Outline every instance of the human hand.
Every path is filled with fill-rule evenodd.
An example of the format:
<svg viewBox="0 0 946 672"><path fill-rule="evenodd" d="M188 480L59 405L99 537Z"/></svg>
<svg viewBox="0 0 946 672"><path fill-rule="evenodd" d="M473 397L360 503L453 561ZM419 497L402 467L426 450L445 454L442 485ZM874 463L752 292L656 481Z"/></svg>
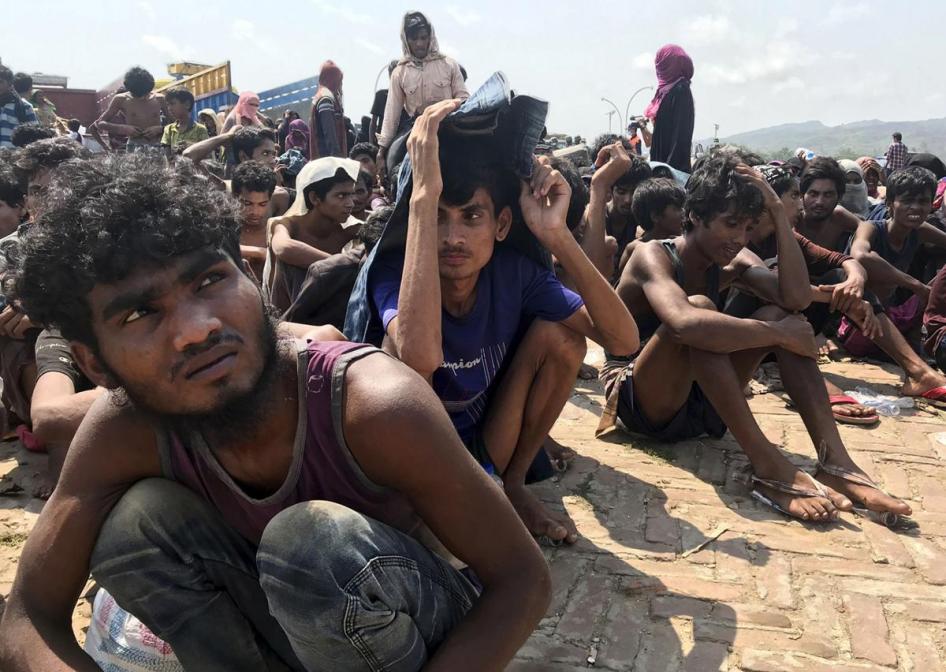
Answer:
<svg viewBox="0 0 946 672"><path fill-rule="evenodd" d="M765 209L771 212L778 208L782 207L781 201L774 190L759 170L744 163L739 163L735 169L736 173L744 178L759 189L762 195Z"/></svg>
<svg viewBox="0 0 946 672"><path fill-rule="evenodd" d="M882 336L882 328L878 319L870 303L862 299L853 303L849 309L844 312L849 318L855 322L867 339L874 340Z"/></svg>
<svg viewBox="0 0 946 672"><path fill-rule="evenodd" d="M777 328L782 338L781 344L783 348L795 354L812 359L817 359L818 350L813 330L806 318L797 314L791 314L778 321Z"/></svg>
<svg viewBox="0 0 946 672"><path fill-rule="evenodd" d="M24 313L20 312L10 305L7 305L0 313L0 335L17 340L22 340L27 331L35 326Z"/></svg>
<svg viewBox="0 0 946 672"><path fill-rule="evenodd" d="M543 156L534 159L532 180L522 182L520 198L520 206L526 225L546 248L554 252L554 247L557 237L563 233L568 233L566 218L571 195L571 189L561 173L551 167L548 157Z"/></svg>
<svg viewBox="0 0 946 672"><path fill-rule="evenodd" d="M413 174L414 193L426 191L439 197L443 187L439 157L439 141L438 134L441 122L460 106L461 100L452 99L439 102L428 107L417 119L407 141L407 150L410 157Z"/></svg>
<svg viewBox="0 0 946 672"><path fill-rule="evenodd" d="M593 187L599 187L607 191L622 177L627 173L631 165L631 159L621 141L603 147L599 152L595 160L596 169L591 181Z"/></svg>
<svg viewBox="0 0 946 672"><path fill-rule="evenodd" d="M863 278L856 276L850 275L843 282L833 285L819 285L818 290L831 292L831 299L829 303L829 308L832 312L839 311L846 313L854 308L855 304L863 299L864 285Z"/></svg>

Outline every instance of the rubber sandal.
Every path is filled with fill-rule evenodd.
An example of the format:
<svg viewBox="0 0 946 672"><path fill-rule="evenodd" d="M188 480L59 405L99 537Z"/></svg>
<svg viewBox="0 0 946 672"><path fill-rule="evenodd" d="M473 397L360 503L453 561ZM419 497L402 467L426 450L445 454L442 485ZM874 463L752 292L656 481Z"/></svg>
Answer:
<svg viewBox="0 0 946 672"><path fill-rule="evenodd" d="M931 405L937 408L946 410L946 386L938 386L927 391L920 395L919 398L924 400Z"/></svg>
<svg viewBox="0 0 946 672"><path fill-rule="evenodd" d="M760 485L782 493L800 497L812 498L817 497L830 500L824 487L808 474L804 474L812 481L814 489L799 488L791 484L770 479L758 478L749 466L744 473L743 480L751 488L750 495L759 502L786 516L800 521L813 523L828 522L833 519L815 519L803 518L790 512L757 488L751 486Z"/></svg>
<svg viewBox="0 0 946 672"><path fill-rule="evenodd" d="M826 464L825 459L827 452L826 444L822 441L817 451L819 470L823 472L854 484L871 488L889 497L893 497L874 482L871 478L843 467ZM917 527L917 523L907 516L888 511L884 512L873 511L862 506L855 505L852 509L853 513L862 517L868 518L891 529L911 529Z"/></svg>
<svg viewBox="0 0 946 672"><path fill-rule="evenodd" d="M833 410L835 406L850 405L860 405L856 399L844 394L837 395L829 395L829 402L832 408L832 412L833 416L838 423L856 425L874 425L880 422L880 418L875 409L872 415L862 416L849 416L837 413Z"/></svg>
<svg viewBox="0 0 946 672"><path fill-rule="evenodd" d="M27 427L24 423L16 427L16 434L22 444L28 451L38 453L43 453L47 452L45 444L38 439Z"/></svg>

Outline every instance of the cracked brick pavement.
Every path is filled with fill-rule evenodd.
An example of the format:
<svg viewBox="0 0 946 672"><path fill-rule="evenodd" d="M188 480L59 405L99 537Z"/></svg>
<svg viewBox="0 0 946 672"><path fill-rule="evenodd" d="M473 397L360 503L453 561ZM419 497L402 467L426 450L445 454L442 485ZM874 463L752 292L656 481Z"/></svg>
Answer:
<svg viewBox="0 0 946 672"><path fill-rule="evenodd" d="M729 435L719 441L694 440L666 448L615 431L599 441L592 436L603 399L598 382L580 381L552 435L580 455L562 478L536 487L550 506L567 509L583 536L575 547L547 550L555 587L550 611L508 669L520 672L566 672L591 669L660 672L725 670L735 672L934 672L946 668L946 415L919 410L884 419L877 429L843 426L840 431L856 461L886 488L911 503L919 529L895 533L875 523L845 513L839 523L823 527L796 523L753 502L734 476L747 462ZM811 470L816 456L799 417L776 395L764 394L749 401L767 435L786 446L791 460ZM0 597L8 594L23 541L42 504L25 496L0 496ZM832 363L822 368L846 390L862 381L881 393L895 393L898 380L892 368L865 363ZM44 459L0 443L0 492L13 481L29 491ZM78 604L73 624L80 637L90 615L87 601ZM589 362L600 361L600 350L589 351Z"/></svg>

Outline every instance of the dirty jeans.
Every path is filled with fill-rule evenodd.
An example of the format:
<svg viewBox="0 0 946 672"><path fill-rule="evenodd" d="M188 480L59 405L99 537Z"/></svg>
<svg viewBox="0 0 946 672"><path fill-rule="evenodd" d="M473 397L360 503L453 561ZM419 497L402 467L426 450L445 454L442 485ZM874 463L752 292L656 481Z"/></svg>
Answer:
<svg viewBox="0 0 946 672"><path fill-rule="evenodd" d="M402 671L419 669L470 609L479 592L466 577L409 536L336 503L324 501L303 502L285 509L269 522L257 548L227 525L217 510L186 488L166 479L148 479L135 484L115 506L102 529L92 556L92 575L125 608L170 645L186 670L239 672L267 670Z"/></svg>

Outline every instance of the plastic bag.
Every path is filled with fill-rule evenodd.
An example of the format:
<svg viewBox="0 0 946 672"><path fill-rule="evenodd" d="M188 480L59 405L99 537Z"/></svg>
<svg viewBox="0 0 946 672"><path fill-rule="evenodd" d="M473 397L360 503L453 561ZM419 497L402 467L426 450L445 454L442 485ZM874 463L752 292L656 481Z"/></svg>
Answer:
<svg viewBox="0 0 946 672"><path fill-rule="evenodd" d="M94 598L91 622L86 637L85 650L104 672L183 672L184 668L177 659L169 645L155 635L134 616L120 607L106 590L100 588Z"/></svg>
<svg viewBox="0 0 946 672"><path fill-rule="evenodd" d="M853 398L861 405L876 409L878 414L884 416L899 416L901 409L907 409L914 408L914 402L912 398L906 397L896 397L878 394L872 390L862 386L858 386L854 391L844 391L845 394Z"/></svg>

